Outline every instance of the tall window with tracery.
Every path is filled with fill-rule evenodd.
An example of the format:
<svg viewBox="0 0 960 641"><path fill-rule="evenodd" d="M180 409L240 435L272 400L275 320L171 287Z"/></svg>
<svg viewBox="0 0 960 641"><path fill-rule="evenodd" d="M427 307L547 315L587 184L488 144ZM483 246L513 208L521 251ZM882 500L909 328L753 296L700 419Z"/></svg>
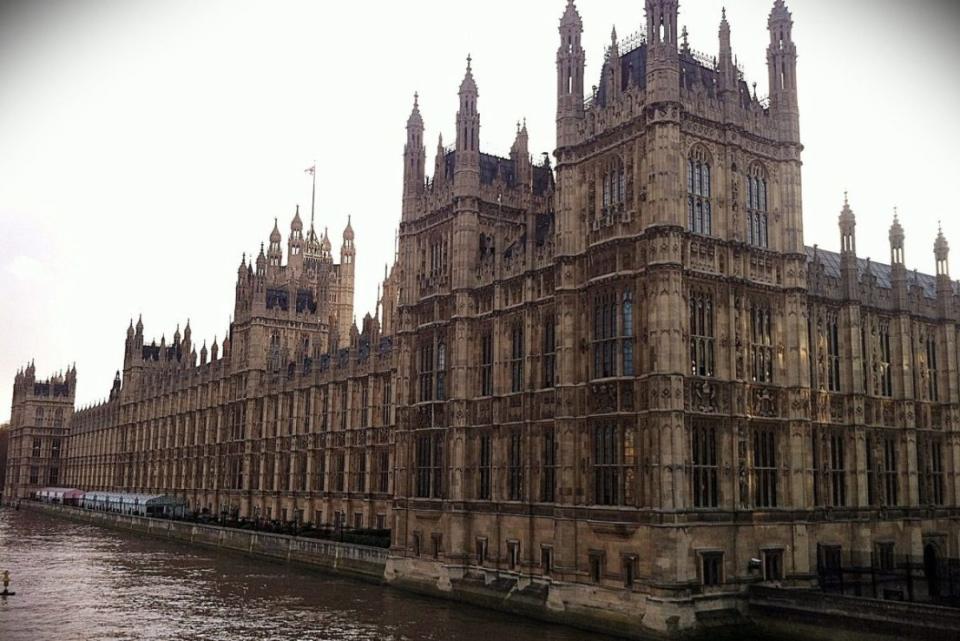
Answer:
<svg viewBox="0 0 960 641"><path fill-rule="evenodd" d="M692 292L690 296L690 344L691 372L692 376L713 377L715 372L714 363L714 312L712 295L701 292Z"/></svg>
<svg viewBox="0 0 960 641"><path fill-rule="evenodd" d="M619 505L623 496L623 474L621 468L623 464L623 450L620 427L614 423L595 427L593 435L593 457L595 501L596 505Z"/></svg>
<svg viewBox="0 0 960 641"><path fill-rule="evenodd" d="M433 367L434 363L433 356L433 348L432 344L421 345L419 356L419 383L420 401L423 402L433 400Z"/></svg>
<svg viewBox="0 0 960 641"><path fill-rule="evenodd" d="M609 290L595 296L593 306L593 353L594 357L593 378L608 378L618 376L633 376L635 371L634 362L634 313L633 294L631 290L622 291Z"/></svg>
<svg viewBox="0 0 960 641"><path fill-rule="evenodd" d="M616 157L605 169L602 178L602 214L605 218L611 216L621 210L625 201L625 175L622 161Z"/></svg>
<svg viewBox="0 0 960 641"><path fill-rule="evenodd" d="M549 388L554 386L555 376L556 347L555 334L555 318L551 313L545 317L543 322L542 369L542 388Z"/></svg>
<svg viewBox="0 0 960 641"><path fill-rule="evenodd" d="M421 498L442 498L443 484L443 434L438 432L423 434L417 437L416 450L416 497Z"/></svg>
<svg viewBox="0 0 960 641"><path fill-rule="evenodd" d="M440 342L437 347L436 378L436 400L441 401L446 400L445 392L446 356L446 350L444 342Z"/></svg>
<svg viewBox="0 0 960 641"><path fill-rule="evenodd" d="M827 354L827 366L828 390L831 392L841 392L840 367L840 357L839 326L837 314L832 313L827 316L825 332L826 336Z"/></svg>
<svg viewBox="0 0 960 641"><path fill-rule="evenodd" d="M868 503L874 506L898 506L898 467L897 442L895 437L878 432L867 436L865 443L867 456L866 455Z"/></svg>
<svg viewBox="0 0 960 641"><path fill-rule="evenodd" d="M831 507L845 507L847 502L846 493L845 439L842 433L832 433L829 438L830 466L829 474Z"/></svg>
<svg viewBox="0 0 960 641"><path fill-rule="evenodd" d="M693 501L695 508L714 508L718 506L719 498L719 491L718 478L719 474L718 457L717 428L712 424L698 422L694 424L691 435L692 445L692 479Z"/></svg>
<svg viewBox="0 0 960 641"><path fill-rule="evenodd" d="M711 173L710 164L706 152L700 148L696 148L688 159L688 230L696 234L708 236L712 234Z"/></svg>
<svg viewBox="0 0 960 641"><path fill-rule="evenodd" d="M942 458L942 440L937 436L924 436L917 439L917 460L919 501L920 505L943 505L944 499L944 488Z"/></svg>
<svg viewBox="0 0 960 641"><path fill-rule="evenodd" d="M491 482L492 470L492 438L490 434L484 434L479 437L479 477L478 498L482 500L490 500L492 497L492 486Z"/></svg>
<svg viewBox="0 0 960 641"><path fill-rule="evenodd" d="M514 393L521 392L523 387L524 336L523 326L519 321L513 325L511 333L511 391Z"/></svg>
<svg viewBox="0 0 960 641"><path fill-rule="evenodd" d="M754 502L755 507L762 508L768 508L777 507L777 467L776 434L773 428L759 428L754 430L753 439Z"/></svg>
<svg viewBox="0 0 960 641"><path fill-rule="evenodd" d="M480 350L481 350L480 378L481 385L480 396L491 396L493 392L493 338L491 332L485 332L481 338Z"/></svg>
<svg viewBox="0 0 960 641"><path fill-rule="evenodd" d="M557 451L555 434L552 429L548 429L543 433L542 446L542 465L541 488L541 501L550 503L555 501L555 492L557 476Z"/></svg>
<svg viewBox="0 0 960 641"><path fill-rule="evenodd" d="M929 400L935 402L939 401L938 375L937 348L936 336L933 330L930 330L926 337L926 374Z"/></svg>
<svg viewBox="0 0 960 641"><path fill-rule="evenodd" d="M754 382L763 383L769 383L773 381L773 354L771 308L764 303L754 303L751 310L751 345Z"/></svg>
<svg viewBox="0 0 960 641"><path fill-rule="evenodd" d="M509 433L508 454L508 498L512 501L518 501L523 500L523 469L522 446L522 435L519 430Z"/></svg>
<svg viewBox="0 0 960 641"><path fill-rule="evenodd" d="M749 244L766 249L769 245L768 218L767 185L766 175L761 165L754 165L751 169L747 181L747 236Z"/></svg>
<svg viewBox="0 0 960 641"><path fill-rule="evenodd" d="M880 321L878 330L879 350L879 357L880 361L877 365L879 372L879 377L878 396L892 397L893 391L891 361L891 349L890 326L889 321Z"/></svg>

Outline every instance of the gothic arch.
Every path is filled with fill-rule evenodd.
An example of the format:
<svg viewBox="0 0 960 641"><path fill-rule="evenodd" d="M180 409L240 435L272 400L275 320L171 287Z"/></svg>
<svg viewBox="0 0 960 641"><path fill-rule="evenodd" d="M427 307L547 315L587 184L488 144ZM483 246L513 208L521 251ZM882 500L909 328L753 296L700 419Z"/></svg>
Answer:
<svg viewBox="0 0 960 641"><path fill-rule="evenodd" d="M701 143L695 143L689 150L687 158L688 230L693 233L708 236L713 234L712 176L713 158L707 148Z"/></svg>
<svg viewBox="0 0 960 641"><path fill-rule="evenodd" d="M753 246L765 249L769 247L769 173L765 165L758 161L754 161L749 164L746 179L746 216L747 224L746 237L749 244Z"/></svg>

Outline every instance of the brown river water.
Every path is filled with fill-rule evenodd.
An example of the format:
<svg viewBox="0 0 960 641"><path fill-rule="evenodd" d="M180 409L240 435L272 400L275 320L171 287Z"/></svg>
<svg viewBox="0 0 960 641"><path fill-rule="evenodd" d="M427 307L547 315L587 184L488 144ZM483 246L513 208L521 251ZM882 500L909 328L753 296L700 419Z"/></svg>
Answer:
<svg viewBox="0 0 960 641"><path fill-rule="evenodd" d="M0 641L200 640L221 641L433 641L612 641L606 637L454 603L412 595L400 591L286 565L99 528L27 510L0 509L0 572L9 569L14 596L0 599Z"/></svg>

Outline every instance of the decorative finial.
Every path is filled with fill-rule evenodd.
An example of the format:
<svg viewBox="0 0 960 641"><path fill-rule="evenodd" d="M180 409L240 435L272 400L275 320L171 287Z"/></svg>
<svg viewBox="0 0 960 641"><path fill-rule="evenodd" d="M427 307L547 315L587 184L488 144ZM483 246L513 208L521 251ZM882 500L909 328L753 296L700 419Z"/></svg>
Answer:
<svg viewBox="0 0 960 641"><path fill-rule="evenodd" d="M844 205L847 206L849 205L848 196L848 192L846 189L844 192Z"/></svg>
<svg viewBox="0 0 960 641"><path fill-rule="evenodd" d="M726 20L726 10L725 6L723 7L722 8L722 20Z"/></svg>
<svg viewBox="0 0 960 641"><path fill-rule="evenodd" d="M418 108L418 92L415 91L414 96L414 107L417 108Z"/></svg>
<svg viewBox="0 0 960 641"><path fill-rule="evenodd" d="M896 206L894 206L894 222L898 222L898 207Z"/></svg>
<svg viewBox="0 0 960 641"><path fill-rule="evenodd" d="M684 48L689 48L689 43L688 38L689 34L688 29L685 24L682 29L682 33L683 45Z"/></svg>
<svg viewBox="0 0 960 641"><path fill-rule="evenodd" d="M471 54L468 53L467 60L467 70L469 73L472 69L472 58Z"/></svg>

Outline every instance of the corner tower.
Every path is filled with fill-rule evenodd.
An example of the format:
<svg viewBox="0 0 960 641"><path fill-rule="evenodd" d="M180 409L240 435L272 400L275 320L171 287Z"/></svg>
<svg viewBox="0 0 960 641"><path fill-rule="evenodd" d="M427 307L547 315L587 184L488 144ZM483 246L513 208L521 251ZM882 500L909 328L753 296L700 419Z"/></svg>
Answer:
<svg viewBox="0 0 960 641"><path fill-rule="evenodd" d="M557 55L557 145L560 149L576 142L578 125L584 116L584 79L585 53L581 43L583 24L573 0L568 0L566 9L560 21L559 31L560 35L560 44Z"/></svg>

